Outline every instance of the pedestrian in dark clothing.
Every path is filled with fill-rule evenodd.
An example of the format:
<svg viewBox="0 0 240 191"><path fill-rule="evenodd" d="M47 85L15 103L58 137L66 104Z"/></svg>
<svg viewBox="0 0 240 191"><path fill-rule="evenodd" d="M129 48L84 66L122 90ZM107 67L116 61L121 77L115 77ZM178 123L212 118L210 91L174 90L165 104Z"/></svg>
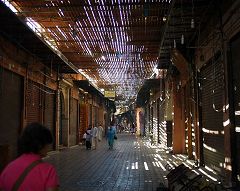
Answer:
<svg viewBox="0 0 240 191"><path fill-rule="evenodd" d="M87 151L89 149L91 149L91 141L92 137L91 132L91 128L89 128L86 132L86 147Z"/></svg>

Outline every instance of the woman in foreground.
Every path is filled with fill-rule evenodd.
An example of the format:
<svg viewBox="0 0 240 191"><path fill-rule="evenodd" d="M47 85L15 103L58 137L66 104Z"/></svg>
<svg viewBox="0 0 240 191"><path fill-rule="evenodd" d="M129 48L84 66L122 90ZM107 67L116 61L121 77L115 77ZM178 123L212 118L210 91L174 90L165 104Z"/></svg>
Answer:
<svg viewBox="0 0 240 191"><path fill-rule="evenodd" d="M46 156L51 144L53 140L50 130L42 125L38 123L33 123L26 127L23 131L19 141L19 152L20 156L16 159L10 163L6 167L3 171L0 176L0 191L24 191L28 190L31 191L58 191L59 183L58 177L55 168L50 164L42 161L42 158Z"/></svg>

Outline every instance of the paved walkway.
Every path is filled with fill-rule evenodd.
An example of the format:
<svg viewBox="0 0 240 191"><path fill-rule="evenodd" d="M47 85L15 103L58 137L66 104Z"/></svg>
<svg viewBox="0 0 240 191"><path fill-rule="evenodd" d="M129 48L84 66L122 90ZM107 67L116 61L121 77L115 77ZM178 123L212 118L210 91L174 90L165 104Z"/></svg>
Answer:
<svg viewBox="0 0 240 191"><path fill-rule="evenodd" d="M165 168L170 166L177 165L185 161L186 164L192 165L190 161L186 160L186 156L181 155L177 156L171 156L162 148L150 145L149 141L143 139L134 135L126 134L118 134L118 140L115 141L114 149L109 151L106 140L99 143L96 150L86 150L83 145L73 147L59 152L51 153L45 160L53 164L56 168L60 177L60 190L63 191L120 191L156 191L156 189L160 183L167 185L166 175L170 172Z"/></svg>

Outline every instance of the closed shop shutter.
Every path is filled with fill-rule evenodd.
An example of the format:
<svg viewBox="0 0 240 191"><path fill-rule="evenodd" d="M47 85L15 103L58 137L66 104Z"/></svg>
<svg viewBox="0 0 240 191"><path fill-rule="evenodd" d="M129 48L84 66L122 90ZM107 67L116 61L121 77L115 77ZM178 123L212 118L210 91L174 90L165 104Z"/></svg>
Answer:
<svg viewBox="0 0 240 191"><path fill-rule="evenodd" d="M44 98L44 125L50 129L53 136L53 143L52 148L54 151L56 144L56 130L55 126L56 122L55 117L55 103L56 95L54 91L50 89L46 89L45 87Z"/></svg>
<svg viewBox="0 0 240 191"><path fill-rule="evenodd" d="M93 124L92 124L94 128L97 124L98 118L98 110L97 112L98 108L95 106L92 107L93 113Z"/></svg>
<svg viewBox="0 0 240 191"><path fill-rule="evenodd" d="M166 126L167 140L167 147L172 147L172 121L166 121Z"/></svg>
<svg viewBox="0 0 240 191"><path fill-rule="evenodd" d="M99 115L98 120L98 122L104 127L105 126L104 119L104 112L103 108L100 107L98 111L98 117Z"/></svg>
<svg viewBox="0 0 240 191"><path fill-rule="evenodd" d="M173 117L172 114L173 107L172 102L172 96L171 98L170 94L167 94L166 98L165 99L165 113L166 127L166 131L167 147L172 147L172 141L173 143L172 135L173 137L172 130L173 132L172 117Z"/></svg>
<svg viewBox="0 0 240 191"><path fill-rule="evenodd" d="M157 99L157 142L160 143L160 99Z"/></svg>
<svg viewBox="0 0 240 191"><path fill-rule="evenodd" d="M240 56L239 52L240 46L240 38L238 35L238 38L233 41L231 45L232 59L232 64L233 76L232 74L233 80L233 88L234 102L235 124L236 142L236 159L237 171L237 175L239 178L239 182L240 180L240 77L239 73L240 69L240 63L239 65Z"/></svg>
<svg viewBox="0 0 240 191"><path fill-rule="evenodd" d="M4 69L0 66L0 149L4 149L0 151L0 171L4 166L8 162L16 157L17 153L17 141L21 128L21 114L23 106L23 81L22 77L16 74ZM1 151L6 150L3 152Z"/></svg>
<svg viewBox="0 0 240 191"><path fill-rule="evenodd" d="M146 120L145 125L146 123L145 130L146 135L147 135L151 132L150 129L151 123L151 119L150 108L151 108L149 104L146 106Z"/></svg>
<svg viewBox="0 0 240 191"><path fill-rule="evenodd" d="M150 111L150 132L153 133L153 106L151 106Z"/></svg>
<svg viewBox="0 0 240 191"><path fill-rule="evenodd" d="M64 111L65 107L64 106L64 97L63 92L60 92L60 96L59 111L60 109L59 118L59 145L62 145L63 143L63 125Z"/></svg>
<svg viewBox="0 0 240 191"><path fill-rule="evenodd" d="M92 122L92 106L90 103L88 106L88 124L92 126L93 125Z"/></svg>
<svg viewBox="0 0 240 191"><path fill-rule="evenodd" d="M158 119L157 121L158 116L157 113L158 115L157 108L157 102L155 101L154 100L152 105L153 109L153 139L154 143L157 143L158 141Z"/></svg>
<svg viewBox="0 0 240 191"><path fill-rule="evenodd" d="M200 73L201 81L201 92L202 114L202 120L203 142L203 151L204 163L209 167L219 172L221 171L221 167L224 162L224 149L223 116L222 107L223 109L223 92L224 94L222 64L220 60L220 54L212 60L202 69Z"/></svg>
<svg viewBox="0 0 240 191"><path fill-rule="evenodd" d="M94 128L96 125L96 116L97 118L96 113L96 106L93 105L92 108L92 118L93 116L92 120L93 124L92 124Z"/></svg>
<svg viewBox="0 0 240 191"><path fill-rule="evenodd" d="M166 97L161 103L160 101L159 112L159 123L160 121L159 128L159 140L158 142L163 145L166 146L167 146L167 136L166 123L164 115L165 117L165 107L166 103L165 105Z"/></svg>
<svg viewBox="0 0 240 191"><path fill-rule="evenodd" d="M36 83L30 80L27 81L26 99L27 120L27 124L29 124L33 122L40 122L41 124L41 115L40 108L41 110L40 93L40 88L39 84Z"/></svg>
<svg viewBox="0 0 240 191"><path fill-rule="evenodd" d="M195 154L195 133L194 128L192 124L194 123L194 117L193 113L194 113L193 109L194 107L194 103L195 103L192 97L193 93L192 91L193 87L191 83L192 83L192 80L189 80L184 89L186 90L184 92L185 96L184 94L185 118L186 136L186 147L189 158L192 158Z"/></svg>
<svg viewBox="0 0 240 191"><path fill-rule="evenodd" d="M78 131L77 127L78 127L77 123L78 109L77 110L78 106L78 100L77 100L73 98L71 98L71 102L70 115L70 133L69 131L70 135L70 146L78 144L77 143Z"/></svg>
<svg viewBox="0 0 240 191"><path fill-rule="evenodd" d="M80 140L81 140L83 136L83 135L87 129L88 127L87 120L88 122L87 117L87 112L88 114L87 109L87 105L85 104L81 104L80 107L80 136L79 134Z"/></svg>
<svg viewBox="0 0 240 191"><path fill-rule="evenodd" d="M195 130L196 132L196 127L194 127L195 121L197 121L197 119L195 119L195 106L196 102L194 98L194 81L195 80L191 79L190 90L190 99L189 97L190 105L190 120L191 120L190 122L192 126L191 130L192 138L192 147L193 155L195 159L197 158L196 147L196 137Z"/></svg>

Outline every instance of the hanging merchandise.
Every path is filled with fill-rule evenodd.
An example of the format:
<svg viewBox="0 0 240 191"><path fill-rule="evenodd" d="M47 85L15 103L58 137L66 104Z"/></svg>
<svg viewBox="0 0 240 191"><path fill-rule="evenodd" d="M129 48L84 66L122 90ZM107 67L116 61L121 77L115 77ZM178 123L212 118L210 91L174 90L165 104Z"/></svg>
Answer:
<svg viewBox="0 0 240 191"><path fill-rule="evenodd" d="M195 0L192 0L192 13L191 26L192 29L195 28L194 15L194 5L193 1Z"/></svg>
<svg viewBox="0 0 240 191"><path fill-rule="evenodd" d="M148 17L149 15L149 4L144 4L144 17Z"/></svg>
<svg viewBox="0 0 240 191"><path fill-rule="evenodd" d="M182 33L181 38L181 43L183 46L184 42L184 35Z"/></svg>
<svg viewBox="0 0 240 191"><path fill-rule="evenodd" d="M192 18L191 21L191 27L192 29L195 28L194 18Z"/></svg>
<svg viewBox="0 0 240 191"><path fill-rule="evenodd" d="M183 13L182 0L181 1L181 21L182 27L184 24L183 17ZM184 34L182 34L181 37L181 43L183 46L184 42Z"/></svg>

